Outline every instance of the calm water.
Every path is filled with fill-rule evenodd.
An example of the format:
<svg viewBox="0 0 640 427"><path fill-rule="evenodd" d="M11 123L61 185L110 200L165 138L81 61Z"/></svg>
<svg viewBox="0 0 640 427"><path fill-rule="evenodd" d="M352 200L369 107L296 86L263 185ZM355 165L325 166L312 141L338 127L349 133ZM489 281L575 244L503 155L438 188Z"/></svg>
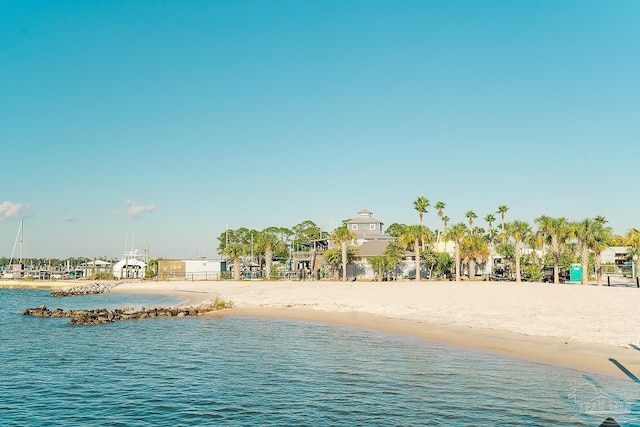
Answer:
<svg viewBox="0 0 640 427"><path fill-rule="evenodd" d="M340 326L285 320L231 317L217 318L152 319L91 326L70 326L68 319L32 318L19 315L24 308L45 304L50 308L113 308L123 305L177 305L177 300L163 297L104 295L60 299L50 297L46 291L0 289L0 425L76 426L99 425L126 426L188 425L277 426L498 426L598 426L609 414L622 425L640 425L640 384L529 363L443 345L435 345L416 338ZM611 402L621 407L613 413L588 414L588 401Z"/></svg>

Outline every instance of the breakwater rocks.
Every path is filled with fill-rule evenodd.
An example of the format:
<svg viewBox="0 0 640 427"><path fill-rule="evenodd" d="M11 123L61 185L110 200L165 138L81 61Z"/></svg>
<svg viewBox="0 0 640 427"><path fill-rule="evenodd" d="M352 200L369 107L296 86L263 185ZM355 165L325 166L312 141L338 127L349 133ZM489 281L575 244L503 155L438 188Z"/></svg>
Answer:
<svg viewBox="0 0 640 427"><path fill-rule="evenodd" d="M197 316L207 314L227 308L231 308L233 304L218 301L208 304L202 304L197 306L161 308L145 308L143 307L138 309L126 307L110 310L104 308L89 310L78 309L66 310L59 309L50 310L44 305L34 308L28 308L23 311L22 315L38 317L67 318L71 318L70 323L73 325L84 325L103 324L123 320L135 320L164 317L176 317L180 318L188 316Z"/></svg>
<svg viewBox="0 0 640 427"><path fill-rule="evenodd" d="M93 283L93 284L77 286L52 291L49 295L56 297L72 296L89 295L100 294L108 292L113 288L119 284L117 283Z"/></svg>

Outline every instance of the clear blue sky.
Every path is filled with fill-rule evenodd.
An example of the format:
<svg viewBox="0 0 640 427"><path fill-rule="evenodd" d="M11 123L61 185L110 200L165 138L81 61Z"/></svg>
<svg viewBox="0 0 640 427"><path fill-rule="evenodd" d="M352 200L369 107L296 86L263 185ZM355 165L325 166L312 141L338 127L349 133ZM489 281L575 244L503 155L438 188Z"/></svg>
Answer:
<svg viewBox="0 0 640 427"><path fill-rule="evenodd" d="M452 223L466 221L465 212L472 209L480 220L503 204L508 206L507 220L532 221L543 214L578 220L602 214L619 235L640 224L637 186L640 175L640 3L636 1L190 1L0 1L0 256L11 256L20 216L25 218L25 255L31 257L120 256L126 246L150 250L151 257L184 258L200 255L217 258L217 236L228 228L290 227L309 218L327 229L366 207L386 224L419 222L412 202L422 194L433 203L442 199ZM438 218L431 207L424 224L435 229Z"/></svg>

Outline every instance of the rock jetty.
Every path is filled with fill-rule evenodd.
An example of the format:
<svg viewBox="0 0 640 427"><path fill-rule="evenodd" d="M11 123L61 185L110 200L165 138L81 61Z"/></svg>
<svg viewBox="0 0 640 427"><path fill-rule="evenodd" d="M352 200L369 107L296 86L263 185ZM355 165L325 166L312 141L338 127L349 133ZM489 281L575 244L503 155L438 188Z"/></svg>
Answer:
<svg viewBox="0 0 640 427"><path fill-rule="evenodd" d="M213 303L194 306L160 308L134 308L126 307L110 310L103 308L88 310L81 309L63 310L59 308L51 310L44 305L34 308L28 308L23 311L22 315L38 317L67 318L71 318L70 324L75 325L84 325L103 324L123 320L134 320L164 317L176 317L197 316L207 314L227 308L230 308L233 304L217 301Z"/></svg>
<svg viewBox="0 0 640 427"><path fill-rule="evenodd" d="M96 283L86 285L77 286L51 291L50 296L58 297L88 295L100 294L108 292L113 288L119 284L117 283Z"/></svg>

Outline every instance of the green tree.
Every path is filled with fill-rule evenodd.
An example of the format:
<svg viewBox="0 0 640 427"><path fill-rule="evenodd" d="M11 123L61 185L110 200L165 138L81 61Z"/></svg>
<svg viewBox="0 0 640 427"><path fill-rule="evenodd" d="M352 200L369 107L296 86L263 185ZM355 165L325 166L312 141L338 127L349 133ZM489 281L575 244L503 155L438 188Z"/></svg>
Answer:
<svg viewBox="0 0 640 427"><path fill-rule="evenodd" d="M571 222L569 226L570 234L571 237L577 239L577 251L582 267L582 271L581 284L584 285L588 284L589 270L589 252L592 246L594 246L595 236L597 232L596 230L599 226L597 222L589 218L587 218L578 222Z"/></svg>
<svg viewBox="0 0 640 427"><path fill-rule="evenodd" d="M487 214L484 219L487 223L489 231L489 240L492 244L493 240L493 224L496 220L495 216L492 214Z"/></svg>
<svg viewBox="0 0 640 427"><path fill-rule="evenodd" d="M436 242L439 244L442 233L441 226L444 213L444 210L446 206L445 202L439 201L433 206L437 209L438 221L438 229Z"/></svg>
<svg viewBox="0 0 640 427"><path fill-rule="evenodd" d="M497 210L496 213L500 214L501 218L501 226L502 230L504 230L505 224L505 216L506 212L510 209L505 205L500 205Z"/></svg>
<svg viewBox="0 0 640 427"><path fill-rule="evenodd" d="M390 241L387 245L383 254L388 257L392 262L392 266L391 270L393 270L395 275L397 273L397 269L402 261L406 256L406 250L396 241Z"/></svg>
<svg viewBox="0 0 640 427"><path fill-rule="evenodd" d="M347 243L354 240L356 237L355 233L348 229L347 225L343 225L335 229L331 235L330 238L333 242L341 246L341 253L342 269L343 281L347 281L347 266L348 262L347 253Z"/></svg>
<svg viewBox="0 0 640 427"><path fill-rule="evenodd" d="M435 252L436 262L433 268L432 272L430 276L433 277L443 278L451 271L451 267L454 261L452 257L446 252Z"/></svg>
<svg viewBox="0 0 640 427"><path fill-rule="evenodd" d="M232 260L233 268L233 276L234 280L240 280L242 258L250 254L252 237L256 231L245 228L240 228L236 230L228 230L222 233L218 238L218 252Z"/></svg>
<svg viewBox="0 0 640 427"><path fill-rule="evenodd" d="M462 240L468 232L467 226L461 222L450 227L445 233L445 238L447 241L451 241L455 243L454 251L455 267L456 265L455 274L455 278L456 282L460 282L461 258L461 248L460 248Z"/></svg>
<svg viewBox="0 0 640 427"><path fill-rule="evenodd" d="M306 220L292 227L293 234L296 241L303 242L307 243L318 239L327 238L328 234L325 232L323 232L321 228L311 220Z"/></svg>
<svg viewBox="0 0 640 427"><path fill-rule="evenodd" d="M606 249L611 243L613 235L612 228L606 225L608 222L604 216L597 216L595 220L593 240L590 243L590 247L593 251L595 255L595 266L597 285L602 287L602 278L603 274L602 269L602 251Z"/></svg>
<svg viewBox="0 0 640 427"><path fill-rule="evenodd" d="M476 217L477 219L477 214L472 210L470 210L465 213L465 217L468 218L469 228L470 231L474 230L473 229L473 222Z"/></svg>
<svg viewBox="0 0 640 427"><path fill-rule="evenodd" d="M545 243L549 245L552 258L554 274L554 283L559 284L560 258L560 254L570 234L569 223L566 218L562 217L558 218L543 215L535 219L538 226L537 234L538 234L544 238Z"/></svg>
<svg viewBox="0 0 640 427"><path fill-rule="evenodd" d="M624 243L628 248L628 254L635 262L635 274L637 275L640 270L640 229L636 228L631 228L626 234L624 238Z"/></svg>
<svg viewBox="0 0 640 427"><path fill-rule="evenodd" d="M331 268L333 278L336 279L338 276L337 272L343 264L343 263L342 248L340 247L334 247L324 251L322 256L325 261ZM353 263L357 258L357 248L353 246L348 246L346 252L346 256L347 264Z"/></svg>
<svg viewBox="0 0 640 427"><path fill-rule="evenodd" d="M449 216L445 215L442 218L443 223L444 227L444 232L446 232L448 227L448 224L450 220Z"/></svg>
<svg viewBox="0 0 640 427"><path fill-rule="evenodd" d="M430 202L427 198L423 196L419 196L414 202L414 206L415 210L419 212L419 217L420 225L423 226L423 215L427 212L427 208L430 206Z"/></svg>
<svg viewBox="0 0 640 427"><path fill-rule="evenodd" d="M410 250L413 250L415 254L415 261L416 273L415 280L419 282L421 278L420 275L421 271L420 262L421 262L420 257L421 242L431 242L433 236L431 232L428 228L421 225L410 225L405 227L403 234L397 238L399 244Z"/></svg>
<svg viewBox="0 0 640 427"><path fill-rule="evenodd" d="M468 277L472 280L475 276L475 268L477 262L487 262L489 255L489 249L486 240L479 235L475 234L468 234L461 239L460 244L460 255L462 260L467 264L468 270Z"/></svg>
<svg viewBox="0 0 640 427"><path fill-rule="evenodd" d="M277 227L267 227L258 233L256 237L255 247L258 252L262 255L261 259L264 259L265 267L264 269L266 278L270 280L275 279L272 274L272 265L275 253L281 253L286 250L286 243L279 237L281 234L281 230Z"/></svg>
<svg viewBox="0 0 640 427"><path fill-rule="evenodd" d="M392 223L387 227L386 232L387 235L392 237L397 238L403 234L404 234L406 226L408 225L397 223Z"/></svg>
<svg viewBox="0 0 640 427"><path fill-rule="evenodd" d="M521 272L520 267L522 252L522 246L524 241L532 233L531 227L525 221L516 220L505 224L504 227L506 235L514 240L515 264L515 274L516 282L521 282Z"/></svg>
<svg viewBox="0 0 640 427"><path fill-rule="evenodd" d="M383 274L389 272L394 266L394 262L392 258L387 256L383 254L367 258L367 262L371 265L372 269L376 272L376 280L381 281L383 277Z"/></svg>

